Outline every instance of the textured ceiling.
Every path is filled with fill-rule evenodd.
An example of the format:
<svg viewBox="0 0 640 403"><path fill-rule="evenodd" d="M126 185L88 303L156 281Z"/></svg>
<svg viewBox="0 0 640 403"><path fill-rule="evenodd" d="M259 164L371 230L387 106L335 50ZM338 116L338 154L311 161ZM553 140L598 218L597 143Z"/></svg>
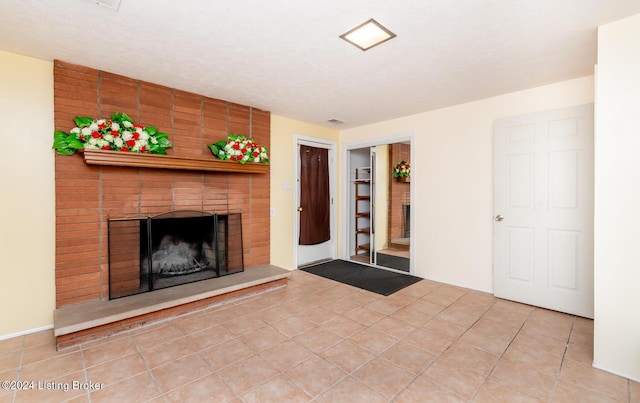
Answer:
<svg viewBox="0 0 640 403"><path fill-rule="evenodd" d="M58 59L213 97L265 109L282 116L339 129L353 127L591 74L596 60L597 26L640 12L640 0L324 0L320 1L280 0L122 0L118 11L99 6L89 0L0 0L0 49L46 60ZM370 18L375 19L397 34L396 38L364 52L340 39L340 35ZM343 124L327 123L331 119L339 119Z"/></svg>

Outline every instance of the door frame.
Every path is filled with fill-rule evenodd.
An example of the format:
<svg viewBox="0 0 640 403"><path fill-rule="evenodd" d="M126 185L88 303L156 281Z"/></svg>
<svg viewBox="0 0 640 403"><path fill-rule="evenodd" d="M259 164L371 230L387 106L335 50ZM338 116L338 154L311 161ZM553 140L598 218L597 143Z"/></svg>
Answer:
<svg viewBox="0 0 640 403"><path fill-rule="evenodd" d="M408 132L399 134L382 137L372 140L349 143L345 143L342 152L341 159L344 163L345 168L342 173L342 195L341 210L343 234L341 242L341 258L350 262L350 239L349 235L350 205L349 200L351 180L350 175L351 169L350 156L350 152L356 149L369 148L374 146L391 144L405 142L409 141L411 145L410 152L410 157L411 161L415 161L415 139L414 132ZM409 274L415 274L414 245L412 241L409 252L410 256L410 267ZM410 201L411 205L415 205L415 186L410 186ZM416 227L415 222L415 214L411 214L410 219L410 226L413 232ZM419 177L412 168L411 176L413 182ZM396 271L396 270L382 266L370 265L378 268L391 271ZM403 270L398 272L406 274Z"/></svg>
<svg viewBox="0 0 640 403"><path fill-rule="evenodd" d="M294 137L294 155L293 159L294 163L294 199L293 212L294 216L293 225L294 236L293 243L294 268L298 268L299 216L298 208L300 201L299 191L300 169L299 145L304 145L319 148L329 149L329 186L331 202L330 206L331 258L334 259L337 257L337 210L336 206L337 194L337 184L335 179L337 171L337 160L336 155L337 143L329 140L296 134Z"/></svg>

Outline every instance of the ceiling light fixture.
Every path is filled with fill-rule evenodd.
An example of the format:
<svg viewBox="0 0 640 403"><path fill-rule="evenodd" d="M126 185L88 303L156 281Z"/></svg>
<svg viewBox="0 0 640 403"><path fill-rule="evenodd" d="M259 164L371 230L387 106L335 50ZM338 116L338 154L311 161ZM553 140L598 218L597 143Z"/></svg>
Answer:
<svg viewBox="0 0 640 403"><path fill-rule="evenodd" d="M371 19L340 36L343 39L364 51L391 39L397 36L396 35L373 19Z"/></svg>

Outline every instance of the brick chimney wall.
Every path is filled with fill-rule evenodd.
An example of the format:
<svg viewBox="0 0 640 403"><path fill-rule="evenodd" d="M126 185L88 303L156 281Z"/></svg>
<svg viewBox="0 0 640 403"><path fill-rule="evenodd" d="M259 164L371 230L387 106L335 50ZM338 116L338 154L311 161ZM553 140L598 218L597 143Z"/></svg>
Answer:
<svg viewBox="0 0 640 403"><path fill-rule="evenodd" d="M108 249L107 218L137 217L175 210L203 210L209 212L241 212L245 270L270 262L269 215L270 183L269 174L227 173L86 165L77 152L74 156L55 156L56 206L56 307L108 298ZM215 159L206 145L226 138L228 132L252 136L258 144L270 147L270 112L262 110L59 61L54 61L54 95L55 129L67 132L74 127L73 117L110 118L116 111L128 114L135 123L157 127L159 131L169 133L173 147L167 151L169 155Z"/></svg>

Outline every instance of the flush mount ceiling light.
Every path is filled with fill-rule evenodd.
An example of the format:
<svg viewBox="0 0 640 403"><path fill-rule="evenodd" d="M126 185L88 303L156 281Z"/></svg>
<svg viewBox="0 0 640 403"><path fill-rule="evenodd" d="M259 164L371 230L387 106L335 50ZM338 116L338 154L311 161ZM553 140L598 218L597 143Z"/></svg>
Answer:
<svg viewBox="0 0 640 403"><path fill-rule="evenodd" d="M364 51L391 39L397 36L396 35L373 19L371 19L340 36L343 39Z"/></svg>

